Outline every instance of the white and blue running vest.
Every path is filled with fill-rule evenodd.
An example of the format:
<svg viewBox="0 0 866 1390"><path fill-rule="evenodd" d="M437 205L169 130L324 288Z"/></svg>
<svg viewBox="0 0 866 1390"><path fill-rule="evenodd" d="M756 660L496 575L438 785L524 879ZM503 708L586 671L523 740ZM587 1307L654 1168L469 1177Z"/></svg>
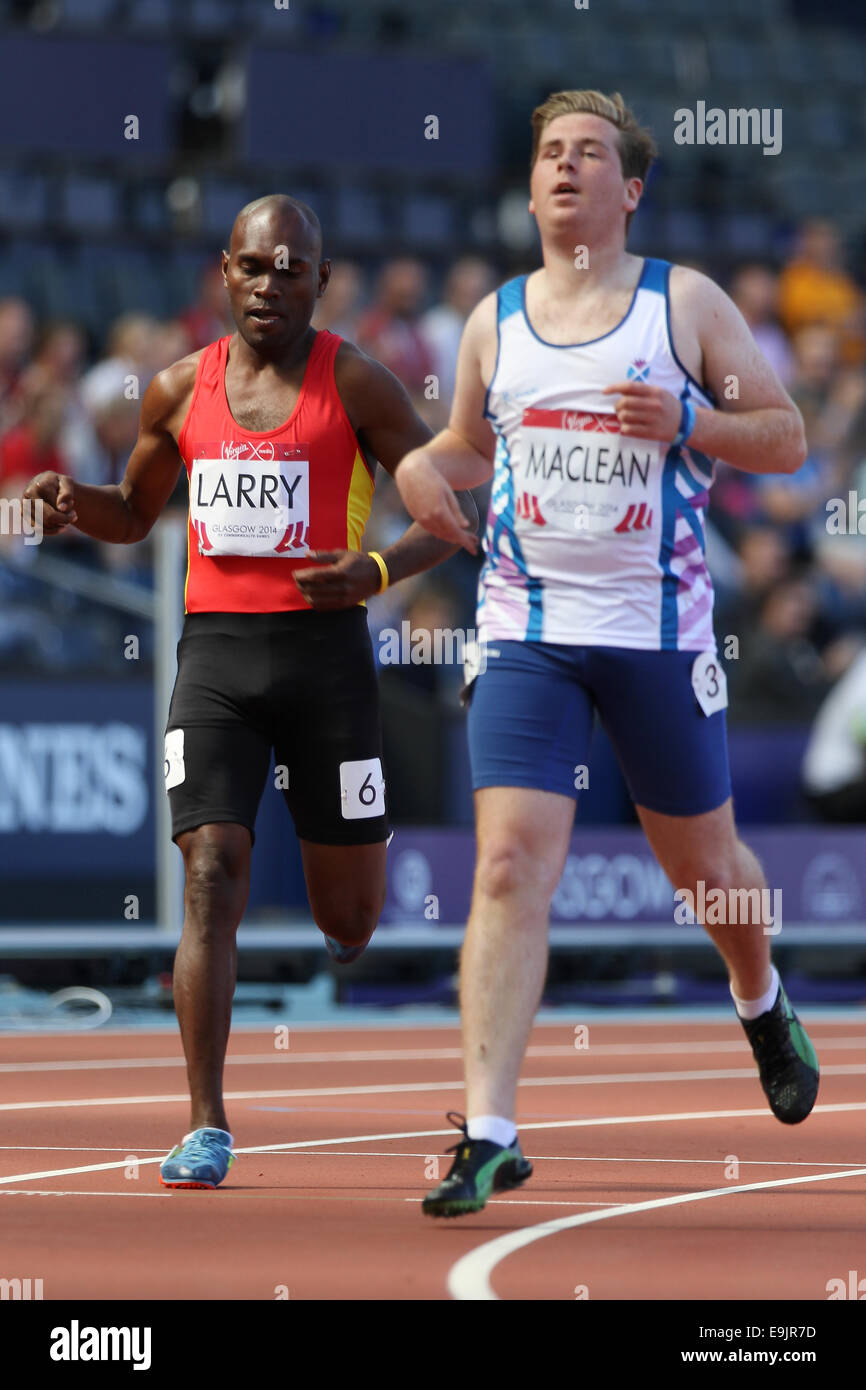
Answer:
<svg viewBox="0 0 866 1390"><path fill-rule="evenodd" d="M498 353L484 411L496 434L494 473L479 586L478 635L481 642L508 639L654 650L716 650L712 624L713 592L705 561L705 514L715 461L692 448L621 435L614 397L601 394L604 387L628 379L651 383L701 407L715 404L678 360L671 340L668 287L670 263L647 258L628 313L616 328L589 343L561 346L545 343L528 323L525 295L526 275L508 281L498 290Z"/></svg>

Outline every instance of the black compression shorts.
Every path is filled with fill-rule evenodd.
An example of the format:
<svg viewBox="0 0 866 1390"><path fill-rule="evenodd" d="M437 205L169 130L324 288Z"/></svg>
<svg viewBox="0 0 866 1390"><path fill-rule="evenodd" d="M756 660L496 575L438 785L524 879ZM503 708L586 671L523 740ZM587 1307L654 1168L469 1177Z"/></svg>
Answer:
<svg viewBox="0 0 866 1390"><path fill-rule="evenodd" d="M178 672L170 706L165 739L165 775L172 816L172 837L209 822L232 822L247 826L253 839L256 814L274 754L274 785L283 792L300 838L323 844L368 844L388 839L376 671L364 607L334 612L196 613L187 615L178 649Z"/></svg>

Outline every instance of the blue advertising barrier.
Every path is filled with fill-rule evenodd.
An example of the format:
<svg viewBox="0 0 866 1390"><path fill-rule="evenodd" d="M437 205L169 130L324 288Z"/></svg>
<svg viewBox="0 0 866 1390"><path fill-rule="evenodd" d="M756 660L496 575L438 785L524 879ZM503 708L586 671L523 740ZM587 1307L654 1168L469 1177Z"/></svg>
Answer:
<svg viewBox="0 0 866 1390"><path fill-rule="evenodd" d="M153 688L150 679L66 679L59 681L5 679L0 686L0 922L52 921L100 921L118 925L155 920L155 797L164 795L161 784L162 749L155 750ZM264 795L257 825L249 910L306 908L302 867L293 825L271 776Z"/></svg>
<svg viewBox="0 0 866 1390"><path fill-rule="evenodd" d="M0 921L101 920L118 922L154 919L154 865L155 849L153 699L150 681L74 680L54 681L3 681L0 697Z"/></svg>
<svg viewBox="0 0 866 1390"><path fill-rule="evenodd" d="M780 921L830 928L861 927L866 916L866 828L829 829L792 826L779 829L750 829L745 838L762 863L769 887L771 911L778 902ZM640 829L594 829L576 830L551 910L552 925L586 928L651 923L676 923L674 890L657 863ZM388 891L382 925L454 924L465 921L469 907L475 851L473 834L465 830L398 829L389 852ZM861 930L866 946L866 925Z"/></svg>
<svg viewBox="0 0 866 1390"><path fill-rule="evenodd" d="M40 681L4 681L0 695L0 853L4 877L36 873L55 877L121 870L154 872L154 743L152 725L153 698L150 683L102 680L98 682L64 679L63 684Z"/></svg>
<svg viewBox="0 0 866 1390"><path fill-rule="evenodd" d="M148 679L100 680L5 680L0 688L0 922L150 922L154 921L155 796L162 795L155 758L152 685ZM793 824L770 829L745 825L743 835L762 860L771 892L780 891L784 921L830 929L828 934L859 931L866 915L866 828L833 829ZM674 922L674 894L638 828L582 825L579 819L552 912L554 928L626 927ZM398 825L388 859L388 894L382 922L427 933L463 924L468 912L475 852L473 829L409 829ZM299 852L290 817L270 777L259 812L247 922L285 921L287 912L309 920ZM139 898L135 917L124 912L124 904L131 893ZM742 731L732 731L732 746Z"/></svg>

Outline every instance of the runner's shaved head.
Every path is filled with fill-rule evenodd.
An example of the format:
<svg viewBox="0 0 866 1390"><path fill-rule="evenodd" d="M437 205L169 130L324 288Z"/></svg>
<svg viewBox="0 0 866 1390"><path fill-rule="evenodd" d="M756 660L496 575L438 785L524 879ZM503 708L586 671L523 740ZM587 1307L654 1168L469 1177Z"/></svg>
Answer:
<svg viewBox="0 0 866 1390"><path fill-rule="evenodd" d="M298 249L303 248L315 262L321 261L322 243L321 224L315 211L305 203L284 194L270 194L254 200L242 208L234 222L230 239L230 254L236 250L253 230L263 233L275 244L284 244Z"/></svg>
<svg viewBox="0 0 866 1390"><path fill-rule="evenodd" d="M275 358L296 351L302 338L311 332L311 320L317 299L324 293L330 274L330 262L322 257L322 230L316 211L301 201L284 194L273 194L256 199L243 207L237 215L229 239L230 250L222 252L221 271L228 291L231 313L243 341L258 355Z"/></svg>

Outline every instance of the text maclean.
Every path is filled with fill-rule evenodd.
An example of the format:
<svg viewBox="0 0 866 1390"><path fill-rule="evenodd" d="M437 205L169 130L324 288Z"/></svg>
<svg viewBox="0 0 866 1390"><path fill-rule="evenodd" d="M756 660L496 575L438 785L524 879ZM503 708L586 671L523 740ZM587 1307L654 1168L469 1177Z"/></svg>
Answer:
<svg viewBox="0 0 866 1390"><path fill-rule="evenodd" d="M589 447L579 443L564 453L559 445L550 453L546 445L537 446L531 442L526 467L526 478L532 478L540 475L545 481L556 476L563 480L579 481L609 485L617 481L624 486L632 486L637 478L644 488L647 484L652 457L649 452L642 456L633 451L626 454L609 446Z"/></svg>

